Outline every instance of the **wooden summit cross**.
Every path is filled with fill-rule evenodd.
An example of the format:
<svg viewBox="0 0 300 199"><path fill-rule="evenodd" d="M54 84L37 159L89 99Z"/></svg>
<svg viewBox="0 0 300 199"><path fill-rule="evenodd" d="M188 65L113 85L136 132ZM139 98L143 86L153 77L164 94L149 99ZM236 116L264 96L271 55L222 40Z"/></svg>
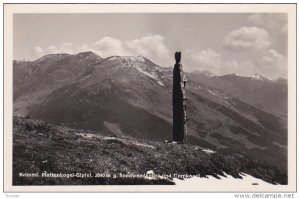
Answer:
<svg viewBox="0 0 300 199"><path fill-rule="evenodd" d="M183 72L182 68L182 64L180 63L181 59L181 52L176 52L175 55L176 64L174 65L173 74L173 98L172 102L173 108L173 141L174 141L178 143L182 143L187 141L187 133L186 120L187 122L186 113L186 104L185 89L187 80Z"/></svg>

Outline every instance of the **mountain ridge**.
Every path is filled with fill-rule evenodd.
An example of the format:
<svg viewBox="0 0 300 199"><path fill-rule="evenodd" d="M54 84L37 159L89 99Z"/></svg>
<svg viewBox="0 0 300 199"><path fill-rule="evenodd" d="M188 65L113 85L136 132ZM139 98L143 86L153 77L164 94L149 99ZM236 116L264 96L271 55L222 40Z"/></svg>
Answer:
<svg viewBox="0 0 300 199"><path fill-rule="evenodd" d="M166 139L171 139L172 115L172 71L159 66L145 58L138 57L102 58L91 56L68 56L57 62L46 62L41 65L42 70L32 71L28 78L23 78L22 83L18 82L19 78L14 78L14 114L35 119L41 119L57 125L62 123L73 128L82 129L93 129L112 133L117 132L141 139L154 140L162 142ZM188 143L205 146L213 149L220 148L226 151L255 159L266 161L286 170L287 146L287 124L285 118L261 108L254 103L249 103L238 96L233 96L223 88L217 88L202 79L187 73L189 81L186 93L188 100ZM14 68L14 77L22 76L22 70L18 72L18 64ZM282 103L282 98L277 99ZM212 77L212 80L220 79ZM259 85L264 82L258 81Z"/></svg>

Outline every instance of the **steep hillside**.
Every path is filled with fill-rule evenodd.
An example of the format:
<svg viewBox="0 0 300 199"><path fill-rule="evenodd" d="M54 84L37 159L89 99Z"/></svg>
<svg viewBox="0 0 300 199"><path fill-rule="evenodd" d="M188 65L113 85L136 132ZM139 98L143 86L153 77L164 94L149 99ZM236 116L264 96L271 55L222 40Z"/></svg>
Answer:
<svg viewBox="0 0 300 199"><path fill-rule="evenodd" d="M28 106L37 103L42 102L46 96L56 89L68 84L76 82L78 77L90 66L98 62L102 59L94 54L90 52L85 52L74 55L62 54L56 54L46 55L39 59L35 61L29 62L14 62L13 77L14 87L13 91L14 107L14 113L20 116L26 116L28 113Z"/></svg>
<svg viewBox="0 0 300 199"><path fill-rule="evenodd" d="M283 79L274 80L270 80L260 75L256 74L247 77L234 74L232 74L221 76L216 76L212 74L205 71L202 72L198 71L194 71L194 72L187 74L188 78L193 81L203 84L221 91L257 107L268 112L275 114L283 118L287 118L287 80Z"/></svg>
<svg viewBox="0 0 300 199"><path fill-rule="evenodd" d="M45 103L32 107L30 113L32 118L40 118L55 124L59 124L62 123L75 128L99 130L105 130L111 132L145 139L158 140L171 139L171 123L146 110L141 106L134 106L132 100L133 102L135 96L126 91L126 87L114 80L108 79L101 82L82 89L76 84L64 87L55 91L50 95Z"/></svg>
<svg viewBox="0 0 300 199"><path fill-rule="evenodd" d="M137 184L166 184L170 185L174 184L174 178L178 178L178 175L196 175L200 177L214 176L216 178L227 175L241 179L245 176L241 173L246 173L270 183L274 183L287 184L287 176L274 167L262 163L256 160L251 160L234 155L229 155L220 151L215 152L198 146L190 145L166 144L159 142L154 142L146 141L124 136L115 136L108 133L97 131L91 131L68 128L65 126L56 125L54 126L39 120L25 119L14 117L14 123L13 134L14 140L13 147L13 185L67 185L128 184L132 185ZM71 177L43 177L43 175L50 175L55 174L69 175ZM39 175L35 177L27 177L21 176L27 173L33 173ZM136 177L136 175L150 174L150 177ZM73 173L82 175L86 174L89 175L85 177L79 176L71 176ZM154 174L167 177L162 177L152 176ZM129 177L121 177L125 175Z"/></svg>

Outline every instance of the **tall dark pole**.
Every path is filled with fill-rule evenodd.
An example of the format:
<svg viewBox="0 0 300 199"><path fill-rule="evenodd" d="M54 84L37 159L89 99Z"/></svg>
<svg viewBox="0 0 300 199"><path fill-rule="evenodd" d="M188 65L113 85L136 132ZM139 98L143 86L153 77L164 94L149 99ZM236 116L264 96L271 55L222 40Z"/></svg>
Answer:
<svg viewBox="0 0 300 199"><path fill-rule="evenodd" d="M181 60L181 52L176 52L175 55L176 64L174 65L173 74L173 141L181 143L186 139L187 128L186 127L186 106L185 91L184 91L186 83L186 79L184 75L182 70L182 66L180 62Z"/></svg>

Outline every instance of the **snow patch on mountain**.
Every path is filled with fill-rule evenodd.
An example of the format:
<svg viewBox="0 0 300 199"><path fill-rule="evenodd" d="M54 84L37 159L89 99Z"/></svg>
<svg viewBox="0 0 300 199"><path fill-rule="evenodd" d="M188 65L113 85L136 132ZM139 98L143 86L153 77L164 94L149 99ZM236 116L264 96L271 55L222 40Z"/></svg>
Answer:
<svg viewBox="0 0 300 199"><path fill-rule="evenodd" d="M229 187L239 187L244 188L245 186L248 187L259 186L270 187L279 186L271 184L247 174L241 173L242 179L232 177L231 175L225 174L225 176L217 176L221 179L218 179L212 176L204 177L200 177L194 176L190 178L181 179L175 178L173 180L177 186L181 186L196 185L200 187L211 188L222 187L220 186Z"/></svg>
<svg viewBox="0 0 300 199"><path fill-rule="evenodd" d="M209 89L207 89L208 92L213 95L219 98L224 99L229 99L225 96L222 96L222 94L220 94L216 91L213 91Z"/></svg>
<svg viewBox="0 0 300 199"><path fill-rule="evenodd" d="M201 90L202 88L200 85L193 88L196 90Z"/></svg>
<svg viewBox="0 0 300 199"><path fill-rule="evenodd" d="M215 151L208 149L203 149L202 151L208 154L216 153L215 152Z"/></svg>
<svg viewBox="0 0 300 199"><path fill-rule="evenodd" d="M250 187L257 188L263 186L263 188L274 188L274 186L280 186L278 185L269 183L245 173L240 173L241 178L236 178L224 172L223 173L224 176L218 175L218 178L209 175L206 177L201 177L198 175L182 175L174 174L172 175L173 177L172 181L174 182L176 187L185 187L192 185L196 185L200 187L202 187L206 190L210 189L211 188L215 190L216 188L229 187L241 187L239 188ZM147 179L167 179L167 176L163 175L155 174L154 170L148 170L145 177Z"/></svg>
<svg viewBox="0 0 300 199"><path fill-rule="evenodd" d="M121 69L127 69L134 68L142 74L154 80L155 80L155 82L161 86L165 87L165 86L161 80L159 78L157 74L157 72L160 72L160 69L157 67L153 68L149 68L145 63L146 61L144 57L140 56L127 56L119 57L116 56L108 58L110 60L115 60L119 61L121 65L120 66Z"/></svg>
<svg viewBox="0 0 300 199"><path fill-rule="evenodd" d="M235 73L232 74L239 77L247 77L252 79L253 80L265 81L269 81L270 80L265 77L261 75L257 74L247 75L243 75Z"/></svg>
<svg viewBox="0 0 300 199"><path fill-rule="evenodd" d="M217 94L208 89L208 92L212 94L212 95L219 96Z"/></svg>
<svg viewBox="0 0 300 199"><path fill-rule="evenodd" d="M249 76L250 77L254 80L259 80L264 81L262 80L266 80L268 79L258 74L254 74Z"/></svg>
<svg viewBox="0 0 300 199"><path fill-rule="evenodd" d="M153 79L160 85L164 87L166 86L159 80L157 76L153 73L152 74L144 70L143 71L143 67L142 69L139 65L136 65L135 67L138 71L146 76L147 76Z"/></svg>
<svg viewBox="0 0 300 199"><path fill-rule="evenodd" d="M113 137L100 135L99 134L85 133L76 133L76 135L78 135L86 139L93 139L110 140L116 140L128 145L128 144L132 144L138 146L152 148L154 149L155 147L149 144L136 141L137 140L132 140L124 138Z"/></svg>

